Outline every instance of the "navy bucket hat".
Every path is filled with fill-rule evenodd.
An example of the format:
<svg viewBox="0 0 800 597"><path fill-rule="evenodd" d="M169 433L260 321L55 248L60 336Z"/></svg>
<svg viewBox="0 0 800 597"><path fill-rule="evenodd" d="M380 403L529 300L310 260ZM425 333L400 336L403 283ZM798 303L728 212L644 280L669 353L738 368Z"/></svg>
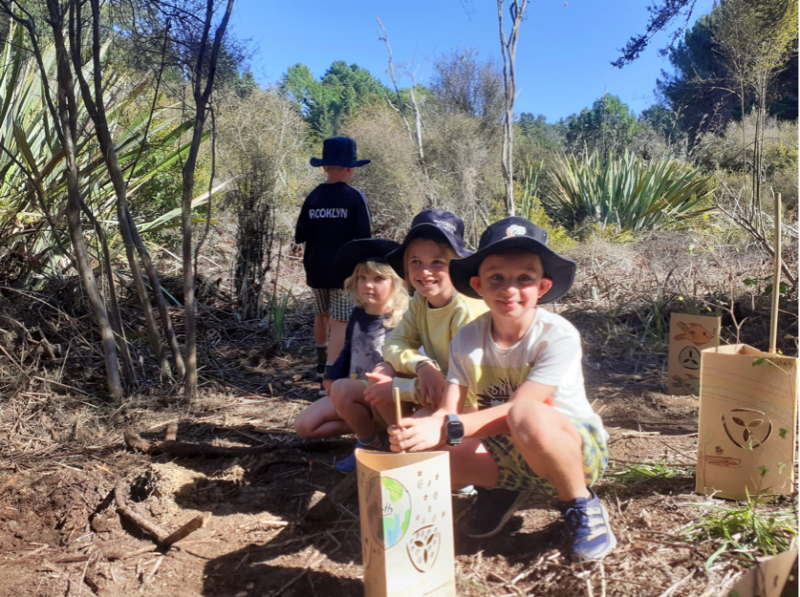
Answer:
<svg viewBox="0 0 800 597"><path fill-rule="evenodd" d="M539 298L538 304L552 302L563 296L572 286L576 270L576 263L559 255L547 247L547 232L522 217L509 217L490 225L480 238L478 251L466 258L451 260L449 269L452 282L458 291L470 297L480 299L480 295L470 286L470 278L478 275L480 266L484 259L490 255L510 250L519 249L533 253L540 257L544 270L544 276L552 280L553 285L549 291Z"/></svg>
<svg viewBox="0 0 800 597"><path fill-rule="evenodd" d="M445 210L429 209L421 212L414 217L410 229L401 245L386 257L388 261L400 278L404 278L404 257L405 251L409 244L417 238L433 238L448 243L460 258L469 257L473 253L464 246L464 225L462 219Z"/></svg>
<svg viewBox="0 0 800 597"><path fill-rule="evenodd" d="M355 140L347 137L334 137L323 140L323 156L321 159L312 157L310 161L311 166L316 167L329 165L350 168L360 167L370 163L371 160L357 160L357 148Z"/></svg>
<svg viewBox="0 0 800 597"><path fill-rule="evenodd" d="M378 238L360 239L349 242L342 246L337 255L335 264L337 276L341 283L351 276L359 263L370 261L388 264L387 255L400 246L397 242L388 239Z"/></svg>

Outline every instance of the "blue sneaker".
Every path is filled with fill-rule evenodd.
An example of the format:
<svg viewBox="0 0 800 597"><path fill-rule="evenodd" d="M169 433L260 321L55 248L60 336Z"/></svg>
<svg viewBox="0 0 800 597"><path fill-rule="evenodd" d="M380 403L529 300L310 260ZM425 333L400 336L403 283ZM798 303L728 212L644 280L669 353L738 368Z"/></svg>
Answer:
<svg viewBox="0 0 800 597"><path fill-rule="evenodd" d="M590 498L578 498L570 502L562 502L558 505L572 541L571 554L572 559L579 561L599 560L612 551L617 545L616 539L611 530L607 511L594 493L590 490Z"/></svg>
<svg viewBox="0 0 800 597"><path fill-rule="evenodd" d="M339 471L346 474L350 473L356 470L356 462L355 451L348 456L336 462L334 466ZM356 443L355 449L364 449L365 447L359 443Z"/></svg>

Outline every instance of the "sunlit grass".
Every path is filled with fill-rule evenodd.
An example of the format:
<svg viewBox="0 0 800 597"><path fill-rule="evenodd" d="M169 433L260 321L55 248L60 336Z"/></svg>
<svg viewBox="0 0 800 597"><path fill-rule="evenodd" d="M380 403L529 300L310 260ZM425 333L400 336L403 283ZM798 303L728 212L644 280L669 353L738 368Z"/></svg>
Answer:
<svg viewBox="0 0 800 597"><path fill-rule="evenodd" d="M636 486L648 481L656 479L662 479L685 478L694 475L694 467L675 465L664 463L624 464L611 462L604 476L618 484L629 487Z"/></svg>

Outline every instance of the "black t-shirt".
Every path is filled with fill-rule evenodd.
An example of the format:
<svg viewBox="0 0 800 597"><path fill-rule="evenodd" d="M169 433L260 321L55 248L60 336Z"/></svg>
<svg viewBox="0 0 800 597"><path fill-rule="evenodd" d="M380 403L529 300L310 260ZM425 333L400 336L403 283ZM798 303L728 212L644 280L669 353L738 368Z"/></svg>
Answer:
<svg viewBox="0 0 800 597"><path fill-rule="evenodd" d="M338 251L345 244L356 239L371 237L371 225L369 209L364 194L343 182L321 184L308 195L301 209L296 228L295 243L305 243L304 264L308 286L315 288L342 288L342 282L336 278L335 262Z"/></svg>
<svg viewBox="0 0 800 597"><path fill-rule="evenodd" d="M359 307L355 307L350 318L346 331L345 344L337 360L331 367L325 378L335 380L354 376L358 379L365 380L365 374L371 372L377 365L383 361L383 348L386 341L390 338L392 331L384 326L385 315L371 315Z"/></svg>

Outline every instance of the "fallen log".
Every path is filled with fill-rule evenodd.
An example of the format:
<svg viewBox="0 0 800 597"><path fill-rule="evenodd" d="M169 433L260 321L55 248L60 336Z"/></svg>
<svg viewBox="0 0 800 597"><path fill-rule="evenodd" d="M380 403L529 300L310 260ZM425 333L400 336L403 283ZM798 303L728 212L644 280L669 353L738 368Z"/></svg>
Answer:
<svg viewBox="0 0 800 597"><path fill-rule="evenodd" d="M131 448L151 455L164 454L179 457L219 457L238 458L266 453L279 449L293 448L301 450L318 451L350 447L355 444L355 439L341 439L306 441L301 440L288 442L265 444L257 446L242 446L226 447L203 443L194 443L171 440L156 441L150 442L140 437L134 430L127 428L124 432L125 443Z"/></svg>

